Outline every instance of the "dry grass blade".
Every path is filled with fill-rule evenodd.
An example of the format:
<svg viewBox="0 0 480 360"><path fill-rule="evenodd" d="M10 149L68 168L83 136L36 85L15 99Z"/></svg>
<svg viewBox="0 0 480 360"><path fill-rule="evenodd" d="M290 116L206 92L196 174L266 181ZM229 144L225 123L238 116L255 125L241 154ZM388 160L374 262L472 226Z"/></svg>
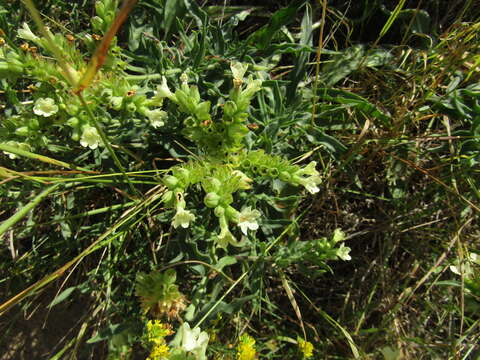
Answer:
<svg viewBox="0 0 480 360"><path fill-rule="evenodd" d="M282 282L282 286L283 286L285 290L289 300L291 304L300 323L300 325L302 329L304 339L306 339L306 333L300 309L296 301L291 288L287 280L284 272L280 270L280 277Z"/></svg>
<svg viewBox="0 0 480 360"><path fill-rule="evenodd" d="M111 26L103 38L100 44L97 48L94 55L91 60L86 71L74 91L77 95L80 93L90 85L98 71L103 65L106 59L108 50L111 42L121 26L125 21L127 19L128 15L135 5L138 0L125 0L119 12Z"/></svg>
<svg viewBox="0 0 480 360"><path fill-rule="evenodd" d="M120 235L121 233L115 233L118 229L127 223L136 215L160 198L164 191L164 187L157 187L155 191L145 200L125 212L117 222L110 228L73 259L52 273L46 276L0 305L0 315L2 315L12 307L24 299L42 289L56 279L64 275L71 267L75 265L87 256L105 245ZM145 211L140 217L140 219L146 216ZM158 206L160 202L155 205Z"/></svg>

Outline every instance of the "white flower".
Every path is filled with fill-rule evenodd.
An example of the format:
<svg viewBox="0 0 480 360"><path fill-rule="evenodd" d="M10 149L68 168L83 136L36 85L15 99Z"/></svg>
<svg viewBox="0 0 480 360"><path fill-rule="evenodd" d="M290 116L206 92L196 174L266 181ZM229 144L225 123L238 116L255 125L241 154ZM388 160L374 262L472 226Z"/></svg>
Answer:
<svg viewBox="0 0 480 360"><path fill-rule="evenodd" d="M209 335L198 327L191 329L189 324L185 321L178 330L177 334L175 338L170 345L179 348L183 351L193 353L196 360L206 360L206 355L205 355L208 344L209 339Z"/></svg>
<svg viewBox="0 0 480 360"><path fill-rule="evenodd" d="M83 132L80 140L80 144L84 147L88 147L91 149L96 149L102 142L102 140L95 127L87 126L83 128Z"/></svg>
<svg viewBox="0 0 480 360"><path fill-rule="evenodd" d="M262 80L257 79L255 80L254 81L252 76L249 76L247 82L247 86L246 88L242 93L244 96L251 97L258 91L262 88Z"/></svg>
<svg viewBox="0 0 480 360"><path fill-rule="evenodd" d="M251 207L247 207L243 209L242 209L240 213L239 212L238 224L237 224L241 229L242 233L247 236L247 233L248 229L256 231L259 227L257 220L260 216L261 215L259 211L255 209L252 210Z"/></svg>
<svg viewBox="0 0 480 360"><path fill-rule="evenodd" d="M29 27L27 23L23 23L23 28L19 29L18 32L18 36L23 39L26 40L35 41L39 40L39 37L34 34Z"/></svg>
<svg viewBox="0 0 480 360"><path fill-rule="evenodd" d="M164 111L160 109L155 109L153 110L146 110L145 113L149 120L151 125L155 128L159 127L164 126L166 118L167 118L167 113Z"/></svg>
<svg viewBox="0 0 480 360"><path fill-rule="evenodd" d="M217 242L219 246L225 249L228 247L228 244L237 245L238 243L236 239L230 231L228 227L223 227L220 233L217 237Z"/></svg>
<svg viewBox="0 0 480 360"><path fill-rule="evenodd" d="M157 86L157 90L156 95L157 97L164 98L166 97L170 99L174 98L175 96L170 90L167 83L167 80L164 75L162 78L162 84Z"/></svg>
<svg viewBox="0 0 480 360"><path fill-rule="evenodd" d="M314 194L320 191L317 185L321 183L322 181L320 177L318 176L312 176L305 178L301 178L299 179L299 183L306 188L306 190L313 194Z"/></svg>
<svg viewBox="0 0 480 360"><path fill-rule="evenodd" d="M233 74L234 79L243 80L243 77L246 72L248 68L248 64L243 64L239 62L233 62L230 64L230 68Z"/></svg>
<svg viewBox="0 0 480 360"><path fill-rule="evenodd" d="M335 228L332 239L334 243L340 242L345 240L345 234L341 229L337 228L336 230Z"/></svg>
<svg viewBox="0 0 480 360"><path fill-rule="evenodd" d="M188 74L185 72L183 72L180 77L180 82L181 80L182 84L187 84L189 79Z"/></svg>
<svg viewBox="0 0 480 360"><path fill-rule="evenodd" d="M316 169L316 162L312 161L305 167L295 172L293 176L295 181L306 188L306 190L313 194L319 192L319 189L317 185L321 183L322 181L319 173Z"/></svg>
<svg viewBox="0 0 480 360"><path fill-rule="evenodd" d="M342 243L340 247L340 248L337 249L336 254L339 258L345 261L350 260L351 260L351 255L350 257L349 252L352 250L348 247L347 247Z"/></svg>
<svg viewBox="0 0 480 360"><path fill-rule="evenodd" d="M232 173L232 175L239 177L240 177L239 188L244 190L252 188L251 187L251 183L253 180L246 175L246 174L239 170L234 170Z"/></svg>
<svg viewBox="0 0 480 360"><path fill-rule="evenodd" d="M299 175L318 176L319 176L319 172L316 169L316 161L311 161L308 165L296 172L298 173L295 174Z"/></svg>
<svg viewBox="0 0 480 360"><path fill-rule="evenodd" d="M49 117L53 115L58 112L58 106L57 106L52 98L41 98L37 99L34 106L33 111L36 115L47 117Z"/></svg>
<svg viewBox="0 0 480 360"><path fill-rule="evenodd" d="M174 228L178 228L180 226L183 228L188 228L190 223L194 221L195 219L195 215L190 212L191 211L186 210L181 207L178 207L175 215L173 219L172 224Z"/></svg>

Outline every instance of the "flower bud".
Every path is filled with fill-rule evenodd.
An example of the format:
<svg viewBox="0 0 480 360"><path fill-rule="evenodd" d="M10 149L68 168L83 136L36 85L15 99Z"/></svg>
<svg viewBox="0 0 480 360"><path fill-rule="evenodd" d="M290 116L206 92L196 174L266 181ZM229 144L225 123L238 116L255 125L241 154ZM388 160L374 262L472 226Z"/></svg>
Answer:
<svg viewBox="0 0 480 360"><path fill-rule="evenodd" d="M281 171L283 172L280 172L279 176L280 180L284 181L285 182L289 182L291 179L291 175L290 173L286 171Z"/></svg>
<svg viewBox="0 0 480 360"><path fill-rule="evenodd" d="M171 206L172 201L173 203L174 196L173 191L167 191L167 192L163 194L162 198L162 202L164 202L167 206Z"/></svg>
<svg viewBox="0 0 480 360"><path fill-rule="evenodd" d="M66 112L71 116L73 116L77 114L79 110L79 107L77 105L73 104L68 104L70 105L66 106Z"/></svg>
<svg viewBox="0 0 480 360"><path fill-rule="evenodd" d="M164 184L170 189L171 189L175 188L178 184L179 183L179 179L174 176L168 175L169 176L165 176L163 180Z"/></svg>
<svg viewBox="0 0 480 360"><path fill-rule="evenodd" d="M127 112L132 113L134 113L136 110L136 105L132 102L131 102L127 104L126 107Z"/></svg>
<svg viewBox="0 0 480 360"><path fill-rule="evenodd" d="M100 1L96 1L95 4L95 10L98 15L99 16L104 17L105 15L105 7L104 2Z"/></svg>
<svg viewBox="0 0 480 360"><path fill-rule="evenodd" d="M221 199L221 198L218 194L214 192L211 192L205 195L204 201L205 205L210 208L214 208L218 206Z"/></svg>
<svg viewBox="0 0 480 360"><path fill-rule="evenodd" d="M232 72L234 79L242 80L248 68L248 64L244 64L235 61L230 64L230 68Z"/></svg>
<svg viewBox="0 0 480 360"><path fill-rule="evenodd" d="M180 81L183 83L188 83L188 81L189 79L187 74L186 73L185 71L184 73L182 73L180 77Z"/></svg>
<svg viewBox="0 0 480 360"><path fill-rule="evenodd" d="M28 125L29 129L33 130L37 130L41 127L40 126L38 119L34 118L33 118L28 121Z"/></svg>
<svg viewBox="0 0 480 360"><path fill-rule="evenodd" d="M28 136L30 131L28 127L27 126L23 126L21 127L20 127L15 130L15 134L19 136L24 136L24 137Z"/></svg>
<svg viewBox="0 0 480 360"><path fill-rule="evenodd" d="M214 210L215 217L216 216L220 218L224 216L225 212L225 208L221 206L217 206Z"/></svg>
<svg viewBox="0 0 480 360"><path fill-rule="evenodd" d="M180 168L175 169L175 175L179 178L185 181L189 181L188 180L190 176L190 171L184 168L180 167Z"/></svg>
<svg viewBox="0 0 480 360"><path fill-rule="evenodd" d="M239 170L234 170L232 173L232 175L239 177L240 177L239 188L244 190L249 189L251 188L251 184L253 180L250 178L244 173Z"/></svg>
<svg viewBox="0 0 480 360"><path fill-rule="evenodd" d="M71 138L74 141L79 141L80 139L80 135L79 131L74 130L72 133Z"/></svg>
<svg viewBox="0 0 480 360"><path fill-rule="evenodd" d="M39 37L34 34L30 29L27 23L23 23L23 27L22 28L18 30L18 37L22 38L22 39L31 41L35 42L35 41L39 40Z"/></svg>
<svg viewBox="0 0 480 360"><path fill-rule="evenodd" d="M71 117L71 118L67 120L66 124L71 127L76 128L74 127L78 127L80 122L78 118L74 117Z"/></svg>
<svg viewBox="0 0 480 360"><path fill-rule="evenodd" d="M96 30L101 30L103 27L104 22L100 17L96 16L95 16L91 19L92 27Z"/></svg>
<svg viewBox="0 0 480 360"><path fill-rule="evenodd" d="M175 95L171 92L169 88L168 87L167 80L163 75L162 80L162 84L157 86L157 92L156 96L161 97L159 98L164 98L166 97L170 99L174 99L175 97Z"/></svg>
<svg viewBox="0 0 480 360"><path fill-rule="evenodd" d="M237 108L236 104L232 101L227 101L224 106L223 109L224 114L230 119L231 117L232 119L234 115L237 110Z"/></svg>
<svg viewBox="0 0 480 360"><path fill-rule="evenodd" d="M121 109L123 101L123 98L119 96L112 96L110 99L110 104L113 109L117 111Z"/></svg>

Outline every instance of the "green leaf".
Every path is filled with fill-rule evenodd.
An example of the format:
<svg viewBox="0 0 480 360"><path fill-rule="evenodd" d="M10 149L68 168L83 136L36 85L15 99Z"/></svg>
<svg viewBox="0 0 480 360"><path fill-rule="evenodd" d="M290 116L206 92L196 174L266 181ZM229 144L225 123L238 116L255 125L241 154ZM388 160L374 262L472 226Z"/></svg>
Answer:
<svg viewBox="0 0 480 360"><path fill-rule="evenodd" d="M361 111L366 115L371 116L380 120L386 125L390 122L390 116L386 114L379 109L373 104L369 102L364 98L356 94L347 91L336 89L331 89L323 88L318 90L319 97L323 100L335 102L353 107Z"/></svg>
<svg viewBox="0 0 480 360"><path fill-rule="evenodd" d="M290 83L287 87L287 104L291 104L296 97L296 93L299 82L303 80L306 75L307 71L306 67L309 59L309 51L303 49L296 57L294 67L289 76ZM312 12L311 7L308 3L301 24L300 45L305 46L312 46Z"/></svg>
<svg viewBox="0 0 480 360"><path fill-rule="evenodd" d="M163 26L165 33L165 39L168 40L171 34L171 30L173 26L176 22L175 21L176 17L181 18L185 11L185 6L183 0L166 0L163 15Z"/></svg>
<svg viewBox="0 0 480 360"><path fill-rule="evenodd" d="M229 266L234 264L238 262L237 261L235 257L231 256L224 256L226 257L222 257L214 267L219 271L223 271L222 270L225 266Z"/></svg>
<svg viewBox="0 0 480 360"><path fill-rule="evenodd" d="M51 308L56 305L66 300L77 288L75 285L74 287L70 287L66 289L57 296L54 299L48 306L48 308Z"/></svg>
<svg viewBox="0 0 480 360"><path fill-rule="evenodd" d="M287 7L279 10L275 12L268 24L264 26L251 35L248 39L248 43L255 46L260 49L265 49L270 43L275 34L284 26L292 22L295 18L295 16L300 7L302 7L306 1L304 0L297 0Z"/></svg>
<svg viewBox="0 0 480 360"><path fill-rule="evenodd" d="M348 76L362 67L377 67L386 65L391 61L393 57L388 51L381 49L376 49L367 51L363 45L356 45L332 56L328 64L324 66L322 74L320 78L323 83L327 86L332 86Z"/></svg>

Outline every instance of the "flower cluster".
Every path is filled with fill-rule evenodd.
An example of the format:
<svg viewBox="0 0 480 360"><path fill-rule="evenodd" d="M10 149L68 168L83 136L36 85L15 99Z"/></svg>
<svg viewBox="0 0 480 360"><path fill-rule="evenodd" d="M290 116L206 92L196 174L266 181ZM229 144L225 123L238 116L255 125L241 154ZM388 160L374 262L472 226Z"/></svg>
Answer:
<svg viewBox="0 0 480 360"><path fill-rule="evenodd" d="M145 313L149 313L153 316L159 318L165 317L170 320L179 317L179 313L185 309L186 298L178 289L178 287L175 283L176 279L176 273L173 269L169 269L164 272L153 271L147 274L142 272L137 274L136 283L135 294L140 298L141 306Z"/></svg>
<svg viewBox="0 0 480 360"><path fill-rule="evenodd" d="M52 141L47 136L52 124L70 126L72 140L77 141L85 148L94 149L104 145L99 133L99 126L106 129L108 125L114 125L109 128L118 129L127 122L134 122L141 124L136 117L144 118L144 123L155 129L164 126L167 119L167 113L161 109L162 102L155 98L148 99L145 95L146 91L133 84L122 76L111 76L120 75L125 62L115 55L115 38L110 48L108 61L97 76L97 80L83 92L84 99L93 110L103 104L114 113L119 112L126 113L131 116L110 117L111 113L102 115L95 113L97 124L93 124L92 119L75 96L71 96L63 90L77 84L85 70L80 52L76 49L72 40L60 34L54 34L45 29L61 51L68 57L66 68L60 68L44 58L28 51L29 45L24 43L26 51L20 52L14 51L8 46L0 47L0 76L15 77L22 73L54 87L56 91L49 91L48 95L55 93L55 97L39 97L34 102L33 109L28 106L21 108L23 121L18 122L20 126L15 131L15 135L25 137L30 145L43 145ZM96 1L97 16L92 18L92 23L96 32L105 32L113 20L116 10L116 2L110 0ZM44 37L37 36L25 22L18 32L18 38L36 44L32 48L50 51L49 41ZM87 47L96 46L96 42L89 36L85 36L84 40ZM31 111L41 119L31 118Z"/></svg>
<svg viewBox="0 0 480 360"><path fill-rule="evenodd" d="M282 268L285 268L294 264L300 267L308 266L307 264L315 265L319 268L314 271L314 275L319 275L325 272L328 268L327 261L340 259L346 261L351 259L350 253L351 249L344 245L345 235L340 229L336 229L330 238L325 237L313 240L303 241L291 241L288 245L278 248L274 257L276 264ZM312 271L311 265L308 271Z"/></svg>
<svg viewBox="0 0 480 360"><path fill-rule="evenodd" d="M254 360L256 356L255 343L255 339L247 334L242 334L244 335L240 336L239 343L237 347L237 352L236 356L237 360Z"/></svg>
<svg viewBox="0 0 480 360"><path fill-rule="evenodd" d="M250 189L252 180L240 170L232 170L231 166L219 164L214 166L207 161L204 162L192 162L172 168L170 173L162 179L168 190L162 198L166 205L177 209L171 223L174 228L187 228L195 220L195 216L190 210L186 210L185 194L188 188L195 184L200 184L205 192L204 203L207 207L212 209L219 222L220 232L214 237L218 246L226 249L228 245L241 246L244 242L239 242L232 233L229 226L230 223L237 224L244 236L248 235L248 231L256 231L259 227L258 220L261 216L260 212L250 206L243 207L240 211L231 206L234 200L233 196L237 191Z"/></svg>
<svg viewBox="0 0 480 360"><path fill-rule="evenodd" d="M158 320L153 321L149 320L146 326L146 340L150 345L152 349L150 354L147 360L163 360L168 358L169 354L169 348L166 342L165 337L172 335L173 333L170 326L162 323Z"/></svg>
<svg viewBox="0 0 480 360"><path fill-rule="evenodd" d="M231 223L235 224L240 228L243 235L247 236L249 231L256 231L259 227L258 219L262 216L260 212L250 206L245 206L239 211L232 206L235 192L251 189L253 178L260 176L284 181L294 185L302 185L312 193L319 191L317 186L321 180L314 161L310 162L306 167L302 168L280 157L266 154L260 150L247 152L243 151L238 154L227 156L223 163L209 157L198 161L194 161L171 168L170 173L162 178L168 190L162 198L166 205L177 210L171 223L174 228L188 228L195 219L193 212L186 209L185 193L193 184L200 184L205 192L204 203L207 207L214 210L214 215L218 218L220 231L214 238L217 245L226 249L228 245L243 246L246 241L239 241L232 232L230 228ZM349 248L342 246L338 251L338 257L347 260Z"/></svg>
<svg viewBox="0 0 480 360"><path fill-rule="evenodd" d="M316 169L316 162L313 161L303 168L292 164L288 161L278 156L274 156L267 154L262 150L255 150L257 151L245 152L237 156L233 156L233 161L237 162L243 170L254 175L278 179L296 186L301 185L308 191L313 194L319 191L318 185L322 182L319 172Z"/></svg>
<svg viewBox="0 0 480 360"><path fill-rule="evenodd" d="M314 348L312 343L301 338L298 338L297 340L299 349L303 356L303 359L311 358L313 356L313 352Z"/></svg>
<svg viewBox="0 0 480 360"><path fill-rule="evenodd" d="M210 155L220 156L240 149L242 140L249 131L246 122L248 116L247 112L252 96L261 89L262 80L255 80L250 76L245 87L243 84L243 77L248 67L239 63L232 63L231 68L234 78L234 85L230 93L230 99L226 101L222 108L223 114L222 119L212 119L210 112L211 105L210 101L202 101L197 85L188 86L188 77L185 72L181 77L181 85L173 92L169 89L166 77L162 77L162 83L157 88L156 94L153 100L159 102L166 98L178 105L179 110L189 116L184 121L185 126L184 134Z"/></svg>

